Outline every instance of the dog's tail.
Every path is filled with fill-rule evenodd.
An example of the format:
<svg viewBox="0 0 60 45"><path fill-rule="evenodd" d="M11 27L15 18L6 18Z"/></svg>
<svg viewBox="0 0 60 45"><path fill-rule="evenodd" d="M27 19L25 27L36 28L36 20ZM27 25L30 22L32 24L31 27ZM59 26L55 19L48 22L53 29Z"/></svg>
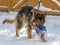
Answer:
<svg viewBox="0 0 60 45"><path fill-rule="evenodd" d="M3 24L7 23L11 24L15 22L17 20L15 19L5 19L3 22Z"/></svg>

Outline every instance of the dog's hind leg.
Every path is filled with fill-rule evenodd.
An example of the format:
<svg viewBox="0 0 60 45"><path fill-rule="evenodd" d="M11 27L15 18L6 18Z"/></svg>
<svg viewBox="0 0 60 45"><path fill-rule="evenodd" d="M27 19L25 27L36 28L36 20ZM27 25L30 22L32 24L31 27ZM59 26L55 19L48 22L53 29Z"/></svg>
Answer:
<svg viewBox="0 0 60 45"><path fill-rule="evenodd" d="M27 30L27 35L30 40L32 37L32 31L30 25L28 25Z"/></svg>
<svg viewBox="0 0 60 45"><path fill-rule="evenodd" d="M16 20L17 18L16 25L16 36L19 37L19 30L21 30L23 22L22 24L22 15L17 15L17 16Z"/></svg>
<svg viewBox="0 0 60 45"><path fill-rule="evenodd" d="M19 31L21 30L22 26L22 21L19 25L17 22L16 29L16 36L19 37Z"/></svg>
<svg viewBox="0 0 60 45"><path fill-rule="evenodd" d="M21 30L22 26L21 24L20 26L16 26L16 36L19 37L19 31Z"/></svg>

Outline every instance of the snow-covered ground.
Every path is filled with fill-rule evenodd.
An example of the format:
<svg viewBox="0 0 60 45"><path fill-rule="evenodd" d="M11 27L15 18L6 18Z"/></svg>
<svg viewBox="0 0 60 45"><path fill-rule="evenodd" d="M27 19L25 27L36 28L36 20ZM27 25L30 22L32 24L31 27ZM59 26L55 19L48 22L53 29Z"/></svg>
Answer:
<svg viewBox="0 0 60 45"><path fill-rule="evenodd" d="M4 12L0 12L0 45L60 45L60 16L46 16L46 21L45 25L47 29L47 31L45 35L45 36L47 40L48 41L44 43L39 40L39 38L35 32L36 31L32 31L33 35L32 34L33 38L29 40L27 37L26 32L26 28L22 28L22 29L19 34L20 36L18 39L15 35L15 24L2 24L3 20L7 18L10 19L15 17L17 13L18 12L12 12L8 13Z"/></svg>

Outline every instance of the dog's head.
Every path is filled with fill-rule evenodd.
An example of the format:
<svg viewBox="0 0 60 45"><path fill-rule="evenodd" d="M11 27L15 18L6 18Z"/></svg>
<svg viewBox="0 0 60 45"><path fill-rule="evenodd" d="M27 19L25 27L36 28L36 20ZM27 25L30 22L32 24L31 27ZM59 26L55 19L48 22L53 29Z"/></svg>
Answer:
<svg viewBox="0 0 60 45"><path fill-rule="evenodd" d="M34 10L33 12L32 23L34 27L38 26L42 26L45 22L46 12L43 12L39 10Z"/></svg>

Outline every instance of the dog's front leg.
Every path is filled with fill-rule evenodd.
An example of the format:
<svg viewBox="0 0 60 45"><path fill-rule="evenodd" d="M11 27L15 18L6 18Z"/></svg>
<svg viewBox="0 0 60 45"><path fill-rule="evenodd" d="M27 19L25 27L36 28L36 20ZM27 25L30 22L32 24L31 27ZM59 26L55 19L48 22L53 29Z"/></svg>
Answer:
<svg viewBox="0 0 60 45"><path fill-rule="evenodd" d="M27 35L30 40L32 37L32 33L31 26L29 24L27 27Z"/></svg>

